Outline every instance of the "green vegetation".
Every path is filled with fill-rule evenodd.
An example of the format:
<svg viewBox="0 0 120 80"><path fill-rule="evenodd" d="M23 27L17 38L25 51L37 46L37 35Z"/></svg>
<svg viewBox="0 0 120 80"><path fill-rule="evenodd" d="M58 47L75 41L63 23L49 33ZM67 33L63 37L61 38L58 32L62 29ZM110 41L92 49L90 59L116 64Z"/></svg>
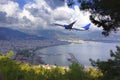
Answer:
<svg viewBox="0 0 120 80"><path fill-rule="evenodd" d="M88 74L87 73L84 68L85 67L76 63L72 63L74 64L70 65L69 69L71 69L67 72L68 78L68 80L89 80L90 79Z"/></svg>
<svg viewBox="0 0 120 80"><path fill-rule="evenodd" d="M34 64L34 66L24 63L17 62L13 60L10 59L10 58L13 53L12 51L10 52L5 56L6 55L0 55L0 80L93 80L92 76L89 74L91 74L90 71L86 70L85 70L84 66L80 65L76 63L74 63L68 68L57 66L49 66L51 65L47 66L48 65L41 66L43 65L39 66L35 66Z"/></svg>
<svg viewBox="0 0 120 80"><path fill-rule="evenodd" d="M111 49L110 54L110 56L113 58L106 61L101 61L99 60L95 61L91 59L92 65L96 67L98 67L99 70L102 71L103 75L102 80L120 80L120 47L118 46L116 46L117 50L118 51L113 52Z"/></svg>
<svg viewBox="0 0 120 80"><path fill-rule="evenodd" d="M28 51L30 50L21 50L20 52L19 50L17 54L20 55L24 55L25 57L29 57L31 54L32 53Z"/></svg>
<svg viewBox="0 0 120 80"><path fill-rule="evenodd" d="M27 63L23 63L17 62L13 60L11 60L11 58L13 54L13 52L11 51L6 55L0 55L0 80L120 80L120 47L116 46L117 50L116 52L110 51L111 57L113 57L114 58L107 60L109 61L101 61L99 60L95 61L91 59L92 65L96 67L91 67L85 68L84 66L73 62L69 67L69 68L62 67L58 66L46 65L30 65Z"/></svg>

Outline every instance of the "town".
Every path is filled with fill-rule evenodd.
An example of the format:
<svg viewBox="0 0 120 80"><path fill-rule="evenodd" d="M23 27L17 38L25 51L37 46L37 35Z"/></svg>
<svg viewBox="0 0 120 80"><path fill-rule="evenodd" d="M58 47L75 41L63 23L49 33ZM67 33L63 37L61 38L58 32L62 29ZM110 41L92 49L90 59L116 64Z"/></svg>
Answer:
<svg viewBox="0 0 120 80"><path fill-rule="evenodd" d="M33 60L32 59L34 56L36 50L47 47L52 46L66 44L69 42L66 43L65 41L62 41L51 39L48 40L0 40L0 54L6 54L10 51L13 51L14 52L13 59L17 61L23 62L27 62L32 63ZM43 63L42 61L41 63Z"/></svg>

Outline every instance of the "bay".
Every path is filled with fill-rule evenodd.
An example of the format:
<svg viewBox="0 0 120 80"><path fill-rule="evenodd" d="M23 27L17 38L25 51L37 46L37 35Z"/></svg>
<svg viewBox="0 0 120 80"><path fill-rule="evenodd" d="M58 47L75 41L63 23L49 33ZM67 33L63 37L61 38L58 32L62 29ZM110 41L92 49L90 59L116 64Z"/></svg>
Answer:
<svg viewBox="0 0 120 80"><path fill-rule="evenodd" d="M64 66L69 66L71 63L71 59L72 61L74 57L74 61L75 60L81 64L85 66L91 66L91 64L89 60L90 58L94 60L101 59L99 60L104 60L104 61L111 58L110 55L110 50L116 51L116 46L120 46L120 43L118 42L111 43L99 42L95 42L91 43L77 44L61 45L57 46L53 46L37 50L36 53L36 55L34 56L39 57L47 64L55 65Z"/></svg>

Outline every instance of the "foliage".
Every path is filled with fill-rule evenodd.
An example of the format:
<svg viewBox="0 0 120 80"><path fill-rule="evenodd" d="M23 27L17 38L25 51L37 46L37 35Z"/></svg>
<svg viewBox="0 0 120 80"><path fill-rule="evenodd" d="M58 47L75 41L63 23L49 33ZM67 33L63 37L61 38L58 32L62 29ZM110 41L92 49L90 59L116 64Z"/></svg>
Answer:
<svg viewBox="0 0 120 80"><path fill-rule="evenodd" d="M74 1L75 0L67 0L67 4L69 7L73 7L71 6L75 4Z"/></svg>
<svg viewBox="0 0 120 80"><path fill-rule="evenodd" d="M19 75L20 70L19 70L19 64L16 62L12 60L9 59L12 53L12 52L9 53L8 54L7 56L4 56L2 55L0 56L0 80L4 79L3 80L19 80L17 79ZM16 75L15 77L14 75ZM14 76L14 77L13 76Z"/></svg>
<svg viewBox="0 0 120 80"><path fill-rule="evenodd" d="M84 66L80 65L76 63L72 63L74 64L70 65L69 70L67 73L68 77L69 80L90 80L89 75L88 75L86 71L85 73L85 69Z"/></svg>
<svg viewBox="0 0 120 80"><path fill-rule="evenodd" d="M24 55L25 57L29 57L31 53L31 52L28 51L30 50L20 50L20 52L19 50L17 54L20 55Z"/></svg>
<svg viewBox="0 0 120 80"><path fill-rule="evenodd" d="M102 27L103 29L102 35L103 34L106 36L108 36L111 31L115 31L115 33L120 26L120 14L119 16L120 12L120 9L119 4L120 6L120 1L118 0L108 0L110 1L106 0L78 0L81 4L80 9L85 10L89 10L91 13L90 19L93 23L99 27Z"/></svg>
<svg viewBox="0 0 120 80"><path fill-rule="evenodd" d="M89 67L87 71L87 72L91 77L92 80L96 80L100 79L103 75L103 74L100 70L93 67Z"/></svg>
<svg viewBox="0 0 120 80"><path fill-rule="evenodd" d="M114 52L111 50L110 53L111 57L113 58L106 61L102 61L98 60L98 61L91 60L92 64L102 71L103 75L104 75L102 80L120 80L120 47L118 46L116 46L117 50L118 51Z"/></svg>
<svg viewBox="0 0 120 80"><path fill-rule="evenodd" d="M11 58L13 56L14 52L12 51L10 51L6 56L6 57Z"/></svg>
<svg viewBox="0 0 120 80"><path fill-rule="evenodd" d="M13 54L13 52L9 52L8 55L4 56L6 55L0 55L0 80L97 80L99 76L102 76L99 74L100 73L93 70L95 69L91 70L92 69L87 70L83 67L85 66L79 65L81 64L74 63L69 66L69 68L62 67L58 66L42 65L44 66L40 65L41 66L30 65L27 63L23 63L17 62L13 60L10 59L11 56L10 54ZM92 73L94 73L95 76L94 77ZM10 57L8 57L9 55ZM93 71L95 72L92 72Z"/></svg>

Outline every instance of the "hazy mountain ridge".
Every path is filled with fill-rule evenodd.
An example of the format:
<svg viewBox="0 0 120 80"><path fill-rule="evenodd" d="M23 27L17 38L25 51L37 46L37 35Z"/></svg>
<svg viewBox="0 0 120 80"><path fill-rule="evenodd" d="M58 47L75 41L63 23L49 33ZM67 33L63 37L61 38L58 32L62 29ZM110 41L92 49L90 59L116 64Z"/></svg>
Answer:
<svg viewBox="0 0 120 80"><path fill-rule="evenodd" d="M83 40L94 41L103 41L107 42L108 40L108 42L112 41L116 42L114 41L120 41L120 34L118 33L112 33L108 36L106 37L103 35L102 35L101 31L87 31L89 32L84 33L86 32L81 32L79 36L77 34L78 38L79 38Z"/></svg>
<svg viewBox="0 0 120 80"><path fill-rule="evenodd" d="M11 40L18 39L16 40L27 39L32 39L30 40L38 39L42 40L43 39L54 39L61 40L59 39L72 40L86 40L90 41L88 40L92 41L90 40L95 41L120 41L120 37L119 33L113 34L111 34L107 37L103 36L100 31L89 31L83 32L73 31L63 30L65 31L57 30L48 30L50 29L46 30L19 30L21 31L17 30L16 30L8 28L0 27L0 40L9 40L13 39Z"/></svg>
<svg viewBox="0 0 120 80"><path fill-rule="evenodd" d="M75 37L75 34L71 33L71 31L69 31L63 30L65 31L57 30L51 30L47 29L43 30L24 30L26 29L22 30L24 29L20 30L25 33L30 34L36 35L42 37L44 37L50 39L59 39L64 38Z"/></svg>
<svg viewBox="0 0 120 80"><path fill-rule="evenodd" d="M0 27L0 40L22 40L35 39L45 39L43 37L39 37L35 35L30 35L17 30L12 29L10 28Z"/></svg>
<svg viewBox="0 0 120 80"><path fill-rule="evenodd" d="M95 41L120 41L120 34L118 33L111 33L109 36L105 37L106 36L102 35L101 31L90 31L92 30L86 31L76 31L62 30L32 30L29 32L33 32L29 34L33 34L36 35L50 39L58 39L73 40L80 40ZM28 31L30 30L26 30L25 32L29 33Z"/></svg>

